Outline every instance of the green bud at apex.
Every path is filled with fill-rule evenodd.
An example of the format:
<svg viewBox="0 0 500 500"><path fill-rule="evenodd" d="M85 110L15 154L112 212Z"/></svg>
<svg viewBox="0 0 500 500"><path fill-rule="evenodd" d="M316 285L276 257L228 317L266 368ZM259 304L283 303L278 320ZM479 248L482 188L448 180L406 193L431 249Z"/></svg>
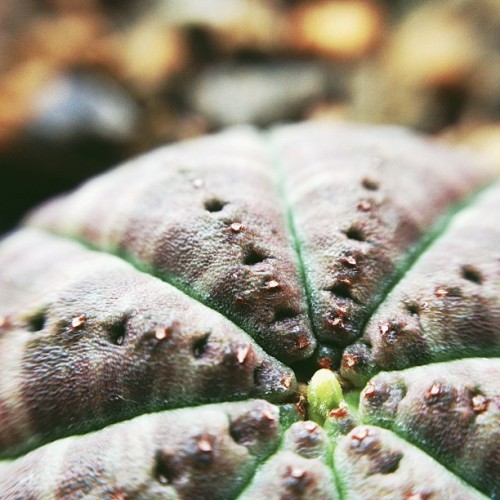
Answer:
<svg viewBox="0 0 500 500"><path fill-rule="evenodd" d="M337 408L343 399L342 389L336 375L333 371L326 369L319 369L313 376L309 383L307 391L307 395L309 407L309 418L322 425L329 413L333 408Z"/></svg>

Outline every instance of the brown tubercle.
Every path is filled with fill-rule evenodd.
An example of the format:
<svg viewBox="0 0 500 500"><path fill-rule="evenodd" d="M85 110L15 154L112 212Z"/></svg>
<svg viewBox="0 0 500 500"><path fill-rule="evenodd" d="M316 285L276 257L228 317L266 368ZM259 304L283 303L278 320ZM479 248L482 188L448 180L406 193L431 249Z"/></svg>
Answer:
<svg viewBox="0 0 500 500"><path fill-rule="evenodd" d="M280 381L282 386L287 389L291 387L292 381L292 376L290 375L285 375L287 376L283 376Z"/></svg>
<svg viewBox="0 0 500 500"><path fill-rule="evenodd" d="M270 280L265 283L265 288L268 290L275 290L280 288L281 287L280 283L276 280Z"/></svg>
<svg viewBox="0 0 500 500"><path fill-rule="evenodd" d="M351 436L351 447L356 448L358 448L366 438L370 436L370 430L366 427L362 427L357 430L357 431L352 433Z"/></svg>
<svg viewBox="0 0 500 500"><path fill-rule="evenodd" d="M84 325L86 320L86 316L83 314L80 315L72 318L71 323L71 330L75 330L80 328Z"/></svg>
<svg viewBox="0 0 500 500"><path fill-rule="evenodd" d="M351 255L340 259L340 262L346 266L349 267L353 268L357 266L357 262L356 258Z"/></svg>
<svg viewBox="0 0 500 500"><path fill-rule="evenodd" d="M13 323L11 317L7 315L0 315L0 332L4 330L6 330L12 327L13 325Z"/></svg>
<svg viewBox="0 0 500 500"><path fill-rule="evenodd" d="M342 419L348 417L349 413L348 410L348 406L344 403L341 402L338 408L333 409L329 412L328 416L331 418L338 419L336 420Z"/></svg>
<svg viewBox="0 0 500 500"><path fill-rule="evenodd" d="M239 363L242 364L245 362L248 357L250 353L250 347L251 346L248 345L244 346L239 346L237 349L237 354L236 356Z"/></svg>
<svg viewBox="0 0 500 500"><path fill-rule="evenodd" d="M353 355L348 354L343 357L343 365L347 367L348 368L353 368L357 365L358 361L358 358L354 355Z"/></svg>
<svg viewBox="0 0 500 500"><path fill-rule="evenodd" d="M244 228L243 224L238 222L233 222L229 227L232 232L237 233L238 233L244 230Z"/></svg>
<svg viewBox="0 0 500 500"><path fill-rule="evenodd" d="M481 394L476 394L472 399L472 406L473 410L476 414L480 414L485 412L487 410L489 402L487 398Z"/></svg>
<svg viewBox="0 0 500 500"><path fill-rule="evenodd" d="M364 212L369 212L372 208L372 204L370 201L366 200L361 200L357 205L357 209Z"/></svg>
<svg viewBox="0 0 500 500"><path fill-rule="evenodd" d="M276 418L274 414L268 410L264 410L262 413L262 417L269 422L276 422Z"/></svg>
<svg viewBox="0 0 500 500"><path fill-rule="evenodd" d="M310 421L306 421L308 422L305 422L303 427L310 433L314 433L318 428L318 425L314 422Z"/></svg>
<svg viewBox="0 0 500 500"><path fill-rule="evenodd" d="M170 330L168 327L157 327L155 330L155 331L154 335L157 340L164 340L169 336Z"/></svg>
<svg viewBox="0 0 500 500"><path fill-rule="evenodd" d="M199 440L197 444L198 449L202 452L205 453L209 454L213 451L213 447L211 443L208 439L209 438L204 437Z"/></svg>
<svg viewBox="0 0 500 500"><path fill-rule="evenodd" d="M378 394L374 384L370 382L369 382L366 387L366 388L363 393L364 397L368 399L370 399Z"/></svg>
<svg viewBox="0 0 500 500"><path fill-rule="evenodd" d="M295 466L290 466L289 465L288 470L290 476L296 479L300 479L304 478L307 474L305 470L299 467Z"/></svg>
<svg viewBox="0 0 500 500"><path fill-rule="evenodd" d="M437 287L436 286L435 293L434 291L435 296L439 298L444 297L448 295L448 293L447 289L441 286Z"/></svg>

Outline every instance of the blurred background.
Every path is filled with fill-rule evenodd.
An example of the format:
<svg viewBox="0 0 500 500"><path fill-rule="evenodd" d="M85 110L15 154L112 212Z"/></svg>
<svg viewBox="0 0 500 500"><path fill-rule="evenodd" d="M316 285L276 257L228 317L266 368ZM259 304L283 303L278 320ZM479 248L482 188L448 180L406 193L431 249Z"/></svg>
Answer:
<svg viewBox="0 0 500 500"><path fill-rule="evenodd" d="M251 123L261 127L298 120L331 119L404 124L439 140L471 146L500 169L500 0L43 0L0 0L0 233L11 229L29 208L51 195L64 191L129 157L159 145L194 137L240 123Z"/></svg>

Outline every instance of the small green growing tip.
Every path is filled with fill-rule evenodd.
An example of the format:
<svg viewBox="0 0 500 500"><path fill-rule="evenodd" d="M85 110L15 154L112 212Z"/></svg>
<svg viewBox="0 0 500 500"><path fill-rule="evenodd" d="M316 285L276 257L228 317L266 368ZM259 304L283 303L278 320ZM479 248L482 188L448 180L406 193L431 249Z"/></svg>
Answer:
<svg viewBox="0 0 500 500"><path fill-rule="evenodd" d="M343 395L341 387L334 372L327 369L320 369L314 375L310 381L307 390L307 394L309 409L309 418L322 425L332 408L337 408L343 399Z"/></svg>

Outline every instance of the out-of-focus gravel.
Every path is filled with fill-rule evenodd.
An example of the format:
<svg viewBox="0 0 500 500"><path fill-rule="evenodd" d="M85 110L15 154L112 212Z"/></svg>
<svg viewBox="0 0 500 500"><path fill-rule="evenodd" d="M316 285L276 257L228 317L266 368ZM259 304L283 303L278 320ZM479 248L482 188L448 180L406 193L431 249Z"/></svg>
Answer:
<svg viewBox="0 0 500 500"><path fill-rule="evenodd" d="M500 0L377 1L373 0L96 0L3 0L0 9L0 232L9 229L27 209L48 196L64 190L130 156L164 143L193 137L243 122L265 127L282 122L322 118L405 124L442 140L475 148L500 172Z"/></svg>

